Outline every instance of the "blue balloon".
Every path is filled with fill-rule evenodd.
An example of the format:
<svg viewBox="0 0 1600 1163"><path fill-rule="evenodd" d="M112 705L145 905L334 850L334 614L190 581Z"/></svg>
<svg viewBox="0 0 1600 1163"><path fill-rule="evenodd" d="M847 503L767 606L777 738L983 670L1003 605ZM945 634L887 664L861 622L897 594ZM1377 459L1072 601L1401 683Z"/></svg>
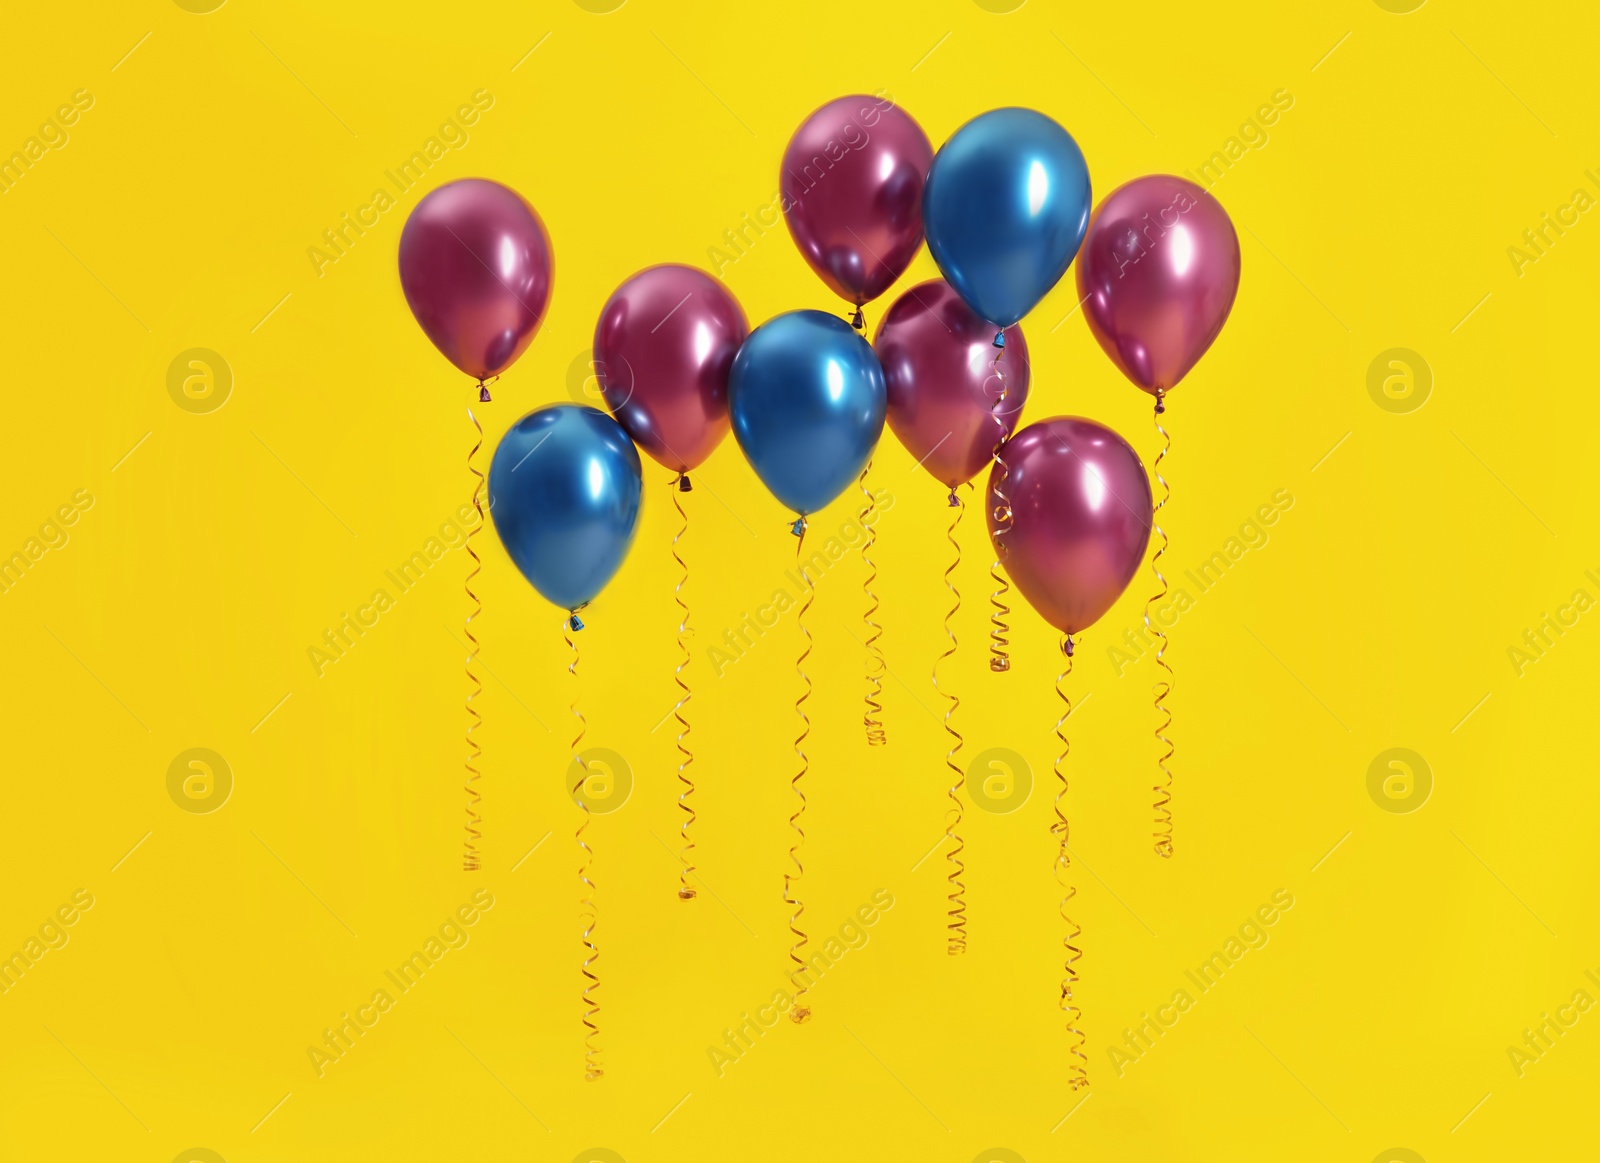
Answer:
<svg viewBox="0 0 1600 1163"><path fill-rule="evenodd" d="M937 153L925 184L923 210L929 248L946 281L979 316L1001 329L1019 322L1064 276L1085 235L1091 211L1090 181L1084 158L1074 139L1057 122L1029 108L1005 108L983 113L960 128Z"/></svg>
<svg viewBox="0 0 1600 1163"><path fill-rule="evenodd" d="M545 598L572 612L588 604L615 574L635 538L642 496L641 460L633 444L615 420L594 408L562 403L529 412L504 435L495 451L488 479L490 509L499 538L523 575Z"/></svg>
<svg viewBox="0 0 1600 1163"><path fill-rule="evenodd" d="M820 311L804 310L777 315L750 334L736 355L729 378L729 406L734 436L759 477L782 503L803 516L822 509L854 480L871 456L881 434L886 416L886 391L883 371L871 346L840 318Z"/></svg>

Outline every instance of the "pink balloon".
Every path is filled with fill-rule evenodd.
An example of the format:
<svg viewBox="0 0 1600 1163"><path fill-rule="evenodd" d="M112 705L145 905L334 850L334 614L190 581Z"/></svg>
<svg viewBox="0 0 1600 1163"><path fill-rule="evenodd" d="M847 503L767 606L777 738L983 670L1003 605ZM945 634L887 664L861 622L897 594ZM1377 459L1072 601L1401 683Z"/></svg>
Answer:
<svg viewBox="0 0 1600 1163"><path fill-rule="evenodd" d="M1029 425L1004 445L989 480L988 526L996 554L1023 595L1047 621L1065 634L1077 634L1098 620L1118 599L1140 567L1149 539L1153 513L1151 486L1137 454L1119 434L1093 421L1076 417L1057 417ZM1011 520L1006 523L1001 491L1009 500Z"/></svg>
<svg viewBox="0 0 1600 1163"><path fill-rule="evenodd" d="M780 177L782 205L791 235L807 262L835 293L857 307L882 295L904 272L923 241L922 192L934 151L918 123L886 97L851 96L837 99L816 110L796 131L785 152Z"/></svg>
<svg viewBox="0 0 1600 1163"><path fill-rule="evenodd" d="M974 477L991 458L995 445L1009 437L1018 422L1029 391L1030 371L1026 342L1018 325L1005 329L1005 348L993 347L995 327L977 316L943 279L934 279L909 289L894 302L880 324L874 345L886 379L889 426L914 458L937 479L952 489Z"/></svg>
<svg viewBox="0 0 1600 1163"><path fill-rule="evenodd" d="M552 284L552 248L543 224L533 207L514 190L493 181L473 178L455 181L433 190L412 209L398 245L401 285L410 308L430 340L456 367L481 381L501 373L519 357L537 333L548 307Z"/></svg>
<svg viewBox="0 0 1600 1163"><path fill-rule="evenodd" d="M741 307L719 280L693 267L669 264L647 268L625 281L604 305L594 333L592 361L607 406L635 443L670 470L683 473L700 465L729 431L727 384L733 361L749 330Z"/></svg>
<svg viewBox="0 0 1600 1163"><path fill-rule="evenodd" d="M1240 277L1240 248L1234 227L1217 199L1192 182L1168 175L1152 175L1129 181L1106 197L1094 213L1077 260L1077 287L1090 329L1108 356L1137 387L1157 396L1171 390L1207 351L1223 327L1234 302Z"/></svg>

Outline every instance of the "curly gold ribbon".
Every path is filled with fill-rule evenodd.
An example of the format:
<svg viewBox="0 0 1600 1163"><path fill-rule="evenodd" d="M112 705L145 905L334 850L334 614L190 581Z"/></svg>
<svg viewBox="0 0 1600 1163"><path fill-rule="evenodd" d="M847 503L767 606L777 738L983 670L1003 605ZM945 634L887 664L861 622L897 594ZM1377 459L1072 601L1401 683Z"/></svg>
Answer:
<svg viewBox="0 0 1600 1163"><path fill-rule="evenodd" d="M688 479L685 472L676 479L672 492L673 501L682 524L672 541L672 555L681 570L681 576L673 595L683 614L678 631L678 645L683 657L674 672L674 680L683 692L672 712L680 727L676 747L683 757L676 776L683 788L678 798L678 806L687 815L681 826L680 875L679 899L692 900L698 894L688 878L695 870L690 855L695 846L689 833L697 815L688 800L695 790L695 784L685 773L695 757L683 743L691 728L682 711L691 696L690 688L682 678L682 672L691 660L691 653L685 638L689 635L689 609L681 595L689 577L689 569L677 549L679 541L688 531L688 518L678 497Z"/></svg>
<svg viewBox="0 0 1600 1163"><path fill-rule="evenodd" d="M806 799L800 785L809 768L809 760L801 745L809 735L809 719L802 706L810 697L812 686L803 666L811 651L812 636L805 626L804 619L811 606L814 589L802 554L807 521L802 516L797 523L797 561L807 594L797 616L797 625L806 642L796 664L796 669L805 686L804 693L795 700L795 708L803 726L793 745L800 762L799 770L791 780L791 789L800 802L788 821L799 837L788 851L796 873L784 872L784 901L793 909L789 922L789 930L798 940L790 945L790 958L798 968L790 971L790 981L798 987L789 1016L797 1024L805 1022L812 1013L803 1000L809 988L802 975L810 966L800 954L809 941L806 933L797 926L805 908L791 889L803 876L804 870L798 854L805 841L805 833L799 822L806 810Z"/></svg>
<svg viewBox="0 0 1600 1163"><path fill-rule="evenodd" d="M1000 380L1001 392L991 410L1001 433L991 452L991 458L999 473L992 486L998 500L993 512L996 528L993 538L996 554L989 574L997 586L991 595L990 669L996 672L1007 672L1010 668L1008 635L1010 630L1007 620L1011 610L1002 599L1009 591L1009 583L1001 571L1001 560L1005 555L1004 534L1011 528L1012 512L1004 487L1010 472L999 454L1007 438L1006 426L999 416L1009 390L1001 362L1004 348L997 350L992 366L994 375Z"/></svg>
<svg viewBox="0 0 1600 1163"><path fill-rule="evenodd" d="M951 955L963 954L967 947L965 888L961 878L964 873L964 862L960 859L965 847L959 833L964 810L958 793L964 788L964 773L955 760L964 743L963 736L951 726L950 720L960 704L959 696L941 689L938 675L939 663L957 653L957 638L949 623L960 607L962 597L951 577L961 562L961 550L955 534L965 512L965 504L953 488L950 493L950 503L957 510L947 531L947 538L954 551L954 558L944 572L944 582L954 598L954 603L943 619L944 630L949 640L949 648L935 660L932 675L935 691L951 702L943 718L944 730L955 740L946 755L946 765L955 776L946 794L953 806L946 811L945 837L954 845L946 854L951 867L946 879L952 891L946 895L950 903L947 942L947 952Z"/></svg>
<svg viewBox="0 0 1600 1163"><path fill-rule="evenodd" d="M578 721L578 730L569 748L580 771L572 793L584 815L574 835L583 857L578 872L580 884L580 915L585 917L585 925L580 939L587 955L582 964L582 976L587 980L581 995L586 1012L584 1016L586 1080L595 1081L605 1073L599 1061L599 1050L594 1040L598 1034L597 1014L601 1008L591 995L599 984L599 978L591 968L600 957L593 936L597 921L594 883L588 874L594 853L584 838L591 816L584 792L584 784L588 775L587 765L579 753L579 746L586 732L586 720L578 708L579 686L577 672L579 652L572 635L572 618L563 620L563 635L572 655L568 670L573 680L573 698L569 710Z"/></svg>
<svg viewBox="0 0 1600 1163"><path fill-rule="evenodd" d="M1008 653L1010 628L1005 619L1009 616L1010 608L1001 600L1009 591L1009 583L1000 571L1001 563L997 557L992 563L990 576L997 586L991 595L991 649L990 670L997 672L1009 672L1010 664Z"/></svg>
<svg viewBox="0 0 1600 1163"><path fill-rule="evenodd" d="M1067 1032L1074 1040L1069 1048L1069 1055L1078 1061L1070 1063L1069 1089L1078 1090L1089 1087L1087 1071L1086 1038L1080 1027L1082 1012L1074 1001L1074 988L1079 979L1076 963L1082 956L1081 950L1072 943L1081 935L1081 929L1069 916L1066 908L1077 892L1070 879L1069 824L1061 806L1069 785L1062 767L1070 751L1070 744L1063 729L1072 709L1070 700L1062 685L1071 674L1074 645L1071 635L1064 635L1061 648L1066 660L1065 668L1056 680L1056 693L1064 705L1055 727L1055 733L1063 748L1053 765L1058 787L1054 803L1055 822L1051 826L1051 833L1059 836L1059 847L1054 867L1056 879L1064 891L1060 904L1060 915L1068 929L1062 943L1067 953L1060 990L1059 1006L1067 1018Z"/></svg>
<svg viewBox="0 0 1600 1163"><path fill-rule="evenodd" d="M868 653L866 708L863 721L869 745L880 746L886 744L886 732L882 722L882 708L881 701L883 682L887 669L883 652L878 643L883 631L874 618L879 608L879 601L872 588L877 576L876 566L871 557L871 551L875 544L875 523L876 501L866 482L873 463L869 459L858 478L858 485L866 503L859 514L866 537L860 554L869 572L861 587L869 603L863 616L868 631L865 643Z"/></svg>
<svg viewBox="0 0 1600 1163"><path fill-rule="evenodd" d="M476 523L466 533L463 543L473 563L463 586L472 604L463 626L469 645L464 672L472 685L465 701L465 708L470 720L465 735L468 750L465 790L467 795L463 871L473 872L482 868L478 844L481 839L479 804L482 796L476 785L480 777L478 764L483 750L473 736L483 718L472 704L483 688L473 668L479 652L479 644L471 628L473 620L481 613L482 603L472 587L473 580L481 573L481 559L472 545L472 539L481 527L484 519L482 500L486 477L475 465L475 458L483 443L483 429L469 405L466 411L477 432L476 441L467 455L467 468L476 479L473 483L472 503L477 517Z"/></svg>
<svg viewBox="0 0 1600 1163"><path fill-rule="evenodd" d="M1168 538L1158 521L1154 521L1154 528L1162 542L1151 559L1152 571L1161 585L1160 591L1148 599L1144 611L1144 623L1147 635L1152 633L1159 638L1155 658L1157 666L1166 671L1167 678L1158 677L1154 685L1154 705L1159 716L1164 716L1154 731L1155 738L1166 750L1157 760L1164 781L1152 787L1156 797L1153 807L1155 814L1154 850L1164 859L1173 856L1173 828L1171 802L1172 774L1167 764L1176 750L1165 732L1171 729L1172 716L1165 704L1173 685L1173 670L1164 657L1168 641L1167 635L1151 617L1151 608L1168 594L1168 584L1158 565L1168 548ZM1170 498L1170 488L1159 469L1171 449L1171 438L1160 422L1165 409L1163 393L1157 392L1153 423L1165 442L1153 463L1152 469L1163 490L1162 498L1154 505L1153 518L1157 517Z"/></svg>

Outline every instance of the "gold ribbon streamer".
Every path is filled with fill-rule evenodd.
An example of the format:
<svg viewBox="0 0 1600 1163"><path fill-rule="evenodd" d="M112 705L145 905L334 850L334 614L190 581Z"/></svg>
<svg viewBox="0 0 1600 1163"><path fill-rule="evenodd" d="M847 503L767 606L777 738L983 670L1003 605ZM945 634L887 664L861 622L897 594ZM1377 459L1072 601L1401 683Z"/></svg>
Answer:
<svg viewBox="0 0 1600 1163"><path fill-rule="evenodd" d="M876 511L876 500L866 483L872 464L870 457L859 476L858 485L867 502L859 514L866 537L860 554L869 572L861 587L870 604L863 615L868 634L865 643L868 653L866 708L864 715L864 725L869 745L880 746L886 744L886 732L881 719L882 709L881 701L883 682L887 669L883 652L878 643L883 631L874 618L879 608L879 601L872 588L878 575L870 553L875 543L875 520L868 520Z"/></svg>
<svg viewBox="0 0 1600 1163"><path fill-rule="evenodd" d="M578 729L570 748L580 774L572 793L584 815L574 835L583 857L578 872L580 884L580 915L585 917L585 925L580 939L587 954L582 964L582 976L587 980L581 995L584 1008L586 1080L593 1081L602 1077L604 1072L594 1040L598 1034L597 1015L601 1007L591 996L600 981L592 967L600 955L592 937L598 921L594 881L588 876L593 856L592 847L583 839L592 815L583 794L588 772L587 766L579 753L579 746L586 732L586 720L578 708L578 695L581 689L577 674L579 655L570 619L563 620L563 635L572 655L568 670L573 679L573 699L568 709L578 721Z"/></svg>
<svg viewBox="0 0 1600 1163"><path fill-rule="evenodd" d="M809 699L812 687L803 665L811 652L812 637L804 624L804 618L811 606L814 589L802 556L806 521L802 516L798 522L797 560L806 589L806 596L797 616L799 630L805 638L805 646L797 659L796 670L805 685L805 691L795 702L795 708L803 727L793 746L800 761L799 769L791 781L791 788L800 803L789 819L790 826L799 835L788 852L796 870L794 874L784 872L784 902L792 907L788 930L799 940L791 944L790 957L798 968L790 971L790 981L798 988L789 1017L797 1024L805 1022L812 1011L802 1002L809 988L802 975L810 967L800 953L808 943L808 936L797 926L805 908L791 890L805 872L798 853L805 840L805 833L799 822L805 811L806 799L800 785L803 776L809 771L809 760L801 745L809 735L809 719L802 706Z"/></svg>
<svg viewBox="0 0 1600 1163"><path fill-rule="evenodd" d="M944 730L955 740L946 757L946 764L955 777L946 794L953 806L947 810L945 836L955 846L946 853L951 868L946 878L952 890L946 897L950 904L947 943L947 951L951 956L964 953L967 946L965 888L961 878L964 873L964 862L960 859L965 847L959 833L964 807L958 793L964 788L964 773L954 759L964 744L963 736L951 726L950 721L960 702L958 696L944 691L939 685L938 674L939 663L953 656L957 649L957 639L949 622L960 608L961 596L951 577L961 562L961 551L955 535L965 511L965 504L953 488L949 497L957 510L946 535L954 550L954 559L944 572L945 584L954 597L954 604L944 617L944 630L950 642L949 648L936 659L933 669L933 683L936 691L951 702L943 720Z"/></svg>
<svg viewBox="0 0 1600 1163"><path fill-rule="evenodd" d="M688 479L686 472L678 477L672 490L673 503L683 524L671 542L672 554L681 571L681 576L673 595L682 612L682 617L678 631L678 645L682 653L682 659L674 671L674 680L683 692L672 712L680 727L676 745L683 757L676 775L683 788L678 798L678 806L687 815L681 826L680 876L679 899L693 900L698 894L687 878L696 870L689 856L695 846L689 833L697 815L687 799L695 792L695 785L685 772L695 757L683 743L691 728L681 711L691 697L690 689L681 676L691 659L691 652L685 638L689 635L689 609L681 595L689 577L688 567L677 551L678 541L688 532L688 518L678 497Z"/></svg>
<svg viewBox="0 0 1600 1163"><path fill-rule="evenodd" d="M992 486L999 500L993 511L997 527L993 538L997 554L991 565L990 576L997 586L991 595L990 669L996 672L1010 671L1010 661L1008 652L1010 628L1006 620L1011 610L1001 599L1009 592L1009 583L1001 571L1001 558L1006 553L1002 538L1011 526L1012 513L1004 487L1010 473L999 454L1007 436L1004 423L998 416L1009 390L1001 363L1004 350L999 349L993 362L994 374L1001 382L1001 393L991 411L1000 429L1001 437L994 446L990 457L1000 474Z"/></svg>
<svg viewBox="0 0 1600 1163"><path fill-rule="evenodd" d="M467 467L474 477L472 501L477 517L476 523L466 533L464 544L473 564L463 586L472 604L463 626L469 645L464 672L472 685L465 701L465 708L470 720L465 735L468 751L464 789L467 794L463 871L473 872L482 868L478 842L481 838L479 804L482 797L476 786L481 775L477 765L483 751L473 736L483 718L472 704L483 688L473 668L479 652L479 644L470 626L481 611L481 601L471 585L481 571L481 559L472 545L472 539L481 527L484 519L482 500L486 477L475 465L475 458L483 443L483 430L469 405L467 413L477 432L476 441L467 455Z"/></svg>
<svg viewBox="0 0 1600 1163"><path fill-rule="evenodd" d="M1155 738L1165 750L1157 760L1164 781L1152 787L1156 797L1153 806L1155 816L1154 849L1163 859L1173 856L1173 826L1171 809L1172 773L1167 764L1176 750L1165 732L1171 729L1172 716L1165 704L1173 685L1173 670L1164 657L1168 641L1167 635L1151 617L1152 606L1168 594L1168 584L1158 565L1168 548L1168 537L1156 518L1170 498L1170 488L1159 469L1171 449L1171 438L1160 422L1165 409L1163 393L1157 392L1153 423L1164 442L1151 467L1163 490L1162 498L1153 507L1154 529L1162 541L1151 560L1152 571L1161 585L1160 591L1148 599L1144 611L1144 622L1147 634L1154 633L1159 639L1155 657L1157 666L1166 672L1167 678L1158 677L1154 685L1154 705L1159 716L1164 716L1154 731Z"/></svg>
<svg viewBox="0 0 1600 1163"><path fill-rule="evenodd" d="M1074 645L1070 635L1064 635L1061 648L1066 660L1064 669L1056 680L1056 692L1064 705L1054 731L1063 747L1054 764L1058 787L1054 803L1055 822L1051 826L1051 833L1059 836L1059 847L1054 867L1056 879L1064 891L1060 904L1060 915L1068 930L1062 942L1067 954L1064 964L1064 976L1061 983L1059 1005L1067 1019L1066 1030L1074 1040L1069 1048L1069 1055L1078 1061L1072 1062L1068 1087L1074 1091L1089 1087L1087 1071L1086 1038L1080 1027L1081 1009L1074 1003L1074 987L1080 979L1075 965L1082 955L1081 951L1073 942L1081 935L1081 929L1069 916L1066 908L1077 892L1070 880L1069 827L1067 818L1062 809L1062 802L1069 784L1062 768L1071 748L1063 726L1073 710L1062 685L1071 674Z"/></svg>

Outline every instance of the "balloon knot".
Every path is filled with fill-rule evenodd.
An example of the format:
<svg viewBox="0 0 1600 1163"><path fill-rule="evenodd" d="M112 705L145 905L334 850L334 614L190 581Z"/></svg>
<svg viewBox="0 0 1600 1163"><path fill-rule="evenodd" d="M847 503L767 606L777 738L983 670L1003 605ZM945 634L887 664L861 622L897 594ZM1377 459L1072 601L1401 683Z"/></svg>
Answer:
<svg viewBox="0 0 1600 1163"><path fill-rule="evenodd" d="M1154 410L1156 415L1164 414L1165 410L1163 395L1158 393L1156 397L1156 401Z"/></svg>
<svg viewBox="0 0 1600 1163"><path fill-rule="evenodd" d="M797 537L802 537L806 529L806 517L800 516L791 524L791 533Z"/></svg>
<svg viewBox="0 0 1600 1163"><path fill-rule="evenodd" d="M677 484L680 492L688 492L692 491L692 486L687 471L679 475Z"/></svg>
<svg viewBox="0 0 1600 1163"><path fill-rule="evenodd" d="M491 402L491 396L486 384L481 381L479 385L480 389L479 402Z"/></svg>
<svg viewBox="0 0 1600 1163"><path fill-rule="evenodd" d="M949 494L948 501L949 507L960 507L960 501L954 488L952 488Z"/></svg>
<svg viewBox="0 0 1600 1163"><path fill-rule="evenodd" d="M1002 350L1005 346L1004 330L998 330L993 341L993 346Z"/></svg>
<svg viewBox="0 0 1600 1163"><path fill-rule="evenodd" d="M573 613L569 619L569 626L572 631L580 631L584 629L584 624L577 614Z"/></svg>
<svg viewBox="0 0 1600 1163"><path fill-rule="evenodd" d="M858 306L853 316L850 320L851 327L858 331L864 331L865 327L864 315L862 309Z"/></svg>
<svg viewBox="0 0 1600 1163"><path fill-rule="evenodd" d="M1074 656L1075 646L1071 635L1070 634L1065 637L1063 648L1063 653L1069 658Z"/></svg>

